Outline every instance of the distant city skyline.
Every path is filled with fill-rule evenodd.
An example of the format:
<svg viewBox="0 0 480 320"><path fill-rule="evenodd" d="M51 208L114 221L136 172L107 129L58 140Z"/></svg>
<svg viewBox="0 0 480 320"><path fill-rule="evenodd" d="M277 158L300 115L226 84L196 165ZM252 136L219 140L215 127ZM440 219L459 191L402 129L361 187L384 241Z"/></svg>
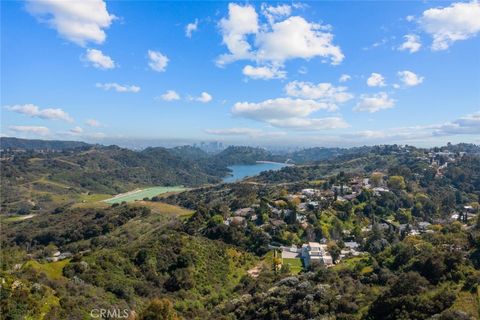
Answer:
<svg viewBox="0 0 480 320"><path fill-rule="evenodd" d="M480 143L480 3L476 1L426 1L391 2L387 1L295 2L206 2L62 1L2 1L1 20L1 135L25 138L75 140L142 148L151 145L177 145L216 141L226 144L287 147L334 146L343 147L379 144L406 144L428 147L461 142Z"/></svg>

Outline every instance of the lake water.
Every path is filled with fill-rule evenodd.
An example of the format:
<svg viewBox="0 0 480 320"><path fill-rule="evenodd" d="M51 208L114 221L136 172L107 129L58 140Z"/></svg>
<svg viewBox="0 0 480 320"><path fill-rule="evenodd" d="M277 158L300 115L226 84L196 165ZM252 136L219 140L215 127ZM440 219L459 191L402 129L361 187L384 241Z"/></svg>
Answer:
<svg viewBox="0 0 480 320"><path fill-rule="evenodd" d="M232 170L231 174L223 179L223 182L228 183L239 181L247 177L251 177L257 175L261 172L271 170L278 170L288 165L283 163L267 162L260 162L250 165L234 165L227 167Z"/></svg>

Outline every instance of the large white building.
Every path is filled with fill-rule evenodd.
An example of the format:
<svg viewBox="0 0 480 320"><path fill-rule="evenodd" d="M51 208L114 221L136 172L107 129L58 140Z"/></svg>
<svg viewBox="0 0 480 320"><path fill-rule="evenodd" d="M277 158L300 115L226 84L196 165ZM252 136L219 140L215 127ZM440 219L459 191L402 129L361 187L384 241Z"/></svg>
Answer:
<svg viewBox="0 0 480 320"><path fill-rule="evenodd" d="M308 267L311 263L316 261L321 264L328 266L333 264L333 260L330 254L327 250L327 244L321 244L317 242L309 242L302 245L301 255L304 261L305 267Z"/></svg>
<svg viewBox="0 0 480 320"><path fill-rule="evenodd" d="M330 266L333 265L333 260L330 254L327 250L327 245L316 242L307 242L309 243L303 244L301 248L297 248L294 244L290 247L282 246L281 249L282 250L281 255L283 259L288 259L299 258L303 260L304 267L308 268L311 263L315 261L326 266Z"/></svg>

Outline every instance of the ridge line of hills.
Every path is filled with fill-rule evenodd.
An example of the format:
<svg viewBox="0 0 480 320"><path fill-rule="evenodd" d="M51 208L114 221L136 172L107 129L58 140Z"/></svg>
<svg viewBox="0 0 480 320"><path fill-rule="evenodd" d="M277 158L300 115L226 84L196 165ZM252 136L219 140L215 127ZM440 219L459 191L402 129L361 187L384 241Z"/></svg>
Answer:
<svg viewBox="0 0 480 320"><path fill-rule="evenodd" d="M251 164L262 160L283 162L290 161L300 164L315 162L343 155L367 153L373 151L377 151L381 148L391 146L394 148L400 146L396 144L388 145L379 145L344 148L336 147L308 147L296 151L282 152L271 152L265 148L248 146L236 146L232 145L217 153L210 153L205 151L198 147L187 145L179 146L171 148L163 147L148 147L142 150L134 150L114 145L93 144L80 141L56 140L26 139L11 137L0 137L0 149L4 152L10 150L17 150L51 152L57 152L87 150L94 148L99 149L120 149L140 153L154 153L158 150L165 150L183 159L196 160L202 160L209 159L219 162L219 158L225 165L240 164ZM458 152L480 153L480 146L473 144L466 143L452 144L448 143L446 146L427 148L423 148L411 146L411 148L427 150ZM406 149L410 146L405 145Z"/></svg>

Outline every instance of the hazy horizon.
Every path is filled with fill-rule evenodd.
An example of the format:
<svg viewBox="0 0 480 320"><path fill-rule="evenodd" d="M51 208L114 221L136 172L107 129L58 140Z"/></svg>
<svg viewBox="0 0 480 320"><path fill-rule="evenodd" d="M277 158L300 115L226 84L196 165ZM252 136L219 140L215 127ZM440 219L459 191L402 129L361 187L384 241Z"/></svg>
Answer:
<svg viewBox="0 0 480 320"><path fill-rule="evenodd" d="M442 144L431 144L391 143L379 143L343 145L327 144L322 145L308 144L267 144L229 141L213 140L188 140L174 139L170 140L166 139L147 139L143 140L139 139L122 139L124 140L107 139L99 141L89 141L85 139L78 138L62 139L57 139L39 138L39 140L56 141L66 141L83 142L91 144L97 144L106 146L115 145L124 148L136 150L142 150L151 147L158 147L171 148L183 146L190 146L199 147L204 149L215 148L214 144L219 144L215 150L220 150L230 146L239 146L258 147L273 151L285 151L298 150L312 148L342 148L369 147L381 145L390 145L411 146L419 148L428 148L443 147L450 143L454 144L463 143L469 143L471 142L457 142L447 141ZM13 138L26 139L21 137L9 136L2 136L2 138ZM471 143L476 145L479 144Z"/></svg>

